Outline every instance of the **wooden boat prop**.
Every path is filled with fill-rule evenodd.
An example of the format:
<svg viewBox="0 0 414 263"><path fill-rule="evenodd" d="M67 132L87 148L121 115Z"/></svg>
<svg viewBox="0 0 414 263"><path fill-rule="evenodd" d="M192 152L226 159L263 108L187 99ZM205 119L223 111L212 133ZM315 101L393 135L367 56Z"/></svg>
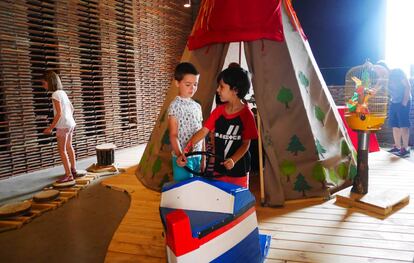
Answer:
<svg viewBox="0 0 414 263"><path fill-rule="evenodd" d="M195 177L184 181L164 185L161 196L160 213L166 236L166 246L168 262L263 262L268 252L271 236L259 234L255 206L255 198L249 190L233 184L199 177Z"/></svg>

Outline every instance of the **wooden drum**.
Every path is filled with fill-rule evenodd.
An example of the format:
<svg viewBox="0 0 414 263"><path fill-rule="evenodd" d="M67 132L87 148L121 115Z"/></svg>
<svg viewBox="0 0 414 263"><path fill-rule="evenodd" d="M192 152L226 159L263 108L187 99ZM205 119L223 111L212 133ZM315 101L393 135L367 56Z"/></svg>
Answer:
<svg viewBox="0 0 414 263"><path fill-rule="evenodd" d="M103 144L96 146L97 161L97 165L100 166L107 166L112 165L115 161L115 153L116 145L112 144L113 143L109 143L107 144Z"/></svg>

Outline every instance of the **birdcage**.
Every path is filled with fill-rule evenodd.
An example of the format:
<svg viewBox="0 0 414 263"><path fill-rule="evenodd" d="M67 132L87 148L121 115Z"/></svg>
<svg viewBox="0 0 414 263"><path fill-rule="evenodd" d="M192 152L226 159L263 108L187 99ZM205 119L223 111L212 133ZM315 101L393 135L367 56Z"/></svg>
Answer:
<svg viewBox="0 0 414 263"><path fill-rule="evenodd" d="M354 130L361 131L375 131L380 130L387 116L387 103L388 99L387 94L388 70L382 66L367 62L362 65L351 68L346 74L345 89L345 102L346 106L345 117L349 127Z"/></svg>

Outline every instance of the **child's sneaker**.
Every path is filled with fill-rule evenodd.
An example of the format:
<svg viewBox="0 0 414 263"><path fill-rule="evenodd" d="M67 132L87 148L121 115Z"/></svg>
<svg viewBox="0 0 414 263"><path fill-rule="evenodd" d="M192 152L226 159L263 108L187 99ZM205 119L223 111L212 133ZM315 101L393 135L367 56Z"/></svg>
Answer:
<svg viewBox="0 0 414 263"><path fill-rule="evenodd" d="M393 154L398 153L400 152L400 148L399 150L395 145L392 149L388 150L389 153L395 153Z"/></svg>
<svg viewBox="0 0 414 263"><path fill-rule="evenodd" d="M402 158L405 158L410 156L410 151L407 151L403 146L398 154L397 152L396 155Z"/></svg>

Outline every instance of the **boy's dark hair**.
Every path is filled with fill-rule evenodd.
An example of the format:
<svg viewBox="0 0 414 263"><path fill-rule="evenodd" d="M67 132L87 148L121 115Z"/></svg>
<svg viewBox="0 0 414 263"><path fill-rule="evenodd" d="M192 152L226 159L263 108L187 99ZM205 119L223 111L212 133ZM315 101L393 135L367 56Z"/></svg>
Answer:
<svg viewBox="0 0 414 263"><path fill-rule="evenodd" d="M199 75L199 73L193 64L192 64L188 62L184 62L180 63L176 66L174 74L174 79L178 81L181 81L184 77L185 75L190 74L195 75Z"/></svg>
<svg viewBox="0 0 414 263"><path fill-rule="evenodd" d="M237 90L237 94L238 98L243 99L249 91L250 87L250 80L248 72L240 67L237 67L233 65L233 66L229 67L221 72L218 76L217 79L217 83L219 83L221 79L225 83L229 85L231 90Z"/></svg>

